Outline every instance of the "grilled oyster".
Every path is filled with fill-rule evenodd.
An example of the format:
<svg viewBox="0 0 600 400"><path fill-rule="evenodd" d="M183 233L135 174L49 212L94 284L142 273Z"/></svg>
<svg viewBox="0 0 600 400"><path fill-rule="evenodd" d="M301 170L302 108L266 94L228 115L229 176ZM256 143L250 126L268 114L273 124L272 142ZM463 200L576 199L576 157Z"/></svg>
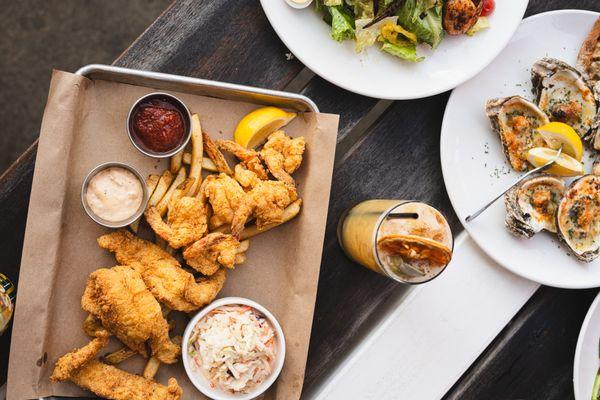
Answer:
<svg viewBox="0 0 600 400"><path fill-rule="evenodd" d="M542 147L546 145L545 141L535 129L550 122L545 113L535 104L519 96L508 97L488 100L486 103L486 115L489 117L493 130L497 132L500 138L504 152L511 166L518 171L523 171L530 169L530 165L527 161L527 152L530 148L537 147Z"/></svg>
<svg viewBox="0 0 600 400"><path fill-rule="evenodd" d="M551 121L563 122L571 125L582 139L591 141L597 130L597 125L595 121L597 110L596 98L587 77L571 66L559 60L550 58L543 58L533 65L531 71L531 77L537 104L549 117Z"/></svg>
<svg viewBox="0 0 600 400"><path fill-rule="evenodd" d="M590 262L600 255L600 176L594 175L585 175L571 184L560 203L556 218L557 232L559 237L572 251L576 258L582 261Z"/></svg>
<svg viewBox="0 0 600 400"><path fill-rule="evenodd" d="M598 18L582 45L579 52L577 60L577 66L579 70L586 73L593 87L600 81L600 18Z"/></svg>
<svg viewBox="0 0 600 400"><path fill-rule="evenodd" d="M600 176L600 156L598 156L594 162L592 168L592 172L595 176L596 175Z"/></svg>
<svg viewBox="0 0 600 400"><path fill-rule="evenodd" d="M560 201L566 189L566 187L563 180L551 175L538 175L523 181L508 191L504 198L507 212L505 222L506 226L512 234L519 237L530 238L535 234L543 230L552 232L556 232L556 212Z"/></svg>

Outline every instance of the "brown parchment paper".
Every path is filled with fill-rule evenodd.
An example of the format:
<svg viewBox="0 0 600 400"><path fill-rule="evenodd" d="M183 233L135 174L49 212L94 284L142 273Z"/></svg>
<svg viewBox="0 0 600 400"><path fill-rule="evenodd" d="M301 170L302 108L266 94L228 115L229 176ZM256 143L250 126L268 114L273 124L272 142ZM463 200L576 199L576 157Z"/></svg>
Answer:
<svg viewBox="0 0 600 400"><path fill-rule="evenodd" d="M89 79L65 72L54 71L41 130L24 244L10 355L8 381L8 400L30 399L48 396L79 396L88 394L70 383L51 384L49 380L56 359L73 348L86 344L89 340L80 327L86 315L79 305L88 275L97 268L114 266L116 262L111 254L97 246L96 238L110 230L94 223L84 212L80 198L81 185L86 174L98 164L109 161L119 161L131 164L143 174L158 173L166 168L168 161L158 161L142 155L130 143L125 130L125 120L131 104L142 95L154 91L149 88ZM308 349L326 221L339 116L323 114L303 114L285 128L291 136L305 135L307 142L307 152L302 166L295 176L303 202L301 214L291 222L252 239L246 263L229 273L226 284L219 297L240 296L255 300L269 309L282 324L287 344L287 352L282 374L264 398L289 400L300 398ZM258 105L172 92L188 105L192 112L199 114L203 129L214 138L230 138L238 120ZM171 375L183 386L185 399L203 398L186 377L183 366L180 362L171 366L162 365L156 379L164 384ZM145 362L138 356L120 366L131 372L141 373ZM185 329L185 318L179 318L176 331ZM106 351L119 347L114 340Z"/></svg>

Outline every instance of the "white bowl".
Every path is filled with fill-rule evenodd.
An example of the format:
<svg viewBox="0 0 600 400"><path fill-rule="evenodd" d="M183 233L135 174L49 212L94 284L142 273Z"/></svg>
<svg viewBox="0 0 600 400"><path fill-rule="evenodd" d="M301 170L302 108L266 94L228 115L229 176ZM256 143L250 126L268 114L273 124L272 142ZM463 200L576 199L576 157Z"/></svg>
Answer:
<svg viewBox="0 0 600 400"><path fill-rule="evenodd" d="M238 297L227 297L215 301L196 314L190 321L187 326L184 333L182 347L182 357L185 370L190 380L198 390L208 397L215 400L248 400L253 399L261 395L272 385L279 375L284 363L286 346L283 332L278 322L272 314L265 308L259 304L249 299ZM277 359L275 360L273 372L266 380L252 391L248 393L244 393L232 394L221 390L217 388L212 388L210 382L201 371L194 371L188 355L188 346L190 337L195 326L203 317L216 308L229 305L246 305L252 307L264 316L270 323L276 333L276 343Z"/></svg>

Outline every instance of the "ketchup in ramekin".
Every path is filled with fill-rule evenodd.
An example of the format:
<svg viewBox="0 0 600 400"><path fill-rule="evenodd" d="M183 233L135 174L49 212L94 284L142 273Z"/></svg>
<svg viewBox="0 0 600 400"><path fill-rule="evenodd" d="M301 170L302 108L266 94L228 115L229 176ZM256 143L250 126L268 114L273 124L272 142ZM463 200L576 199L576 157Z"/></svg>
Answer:
<svg viewBox="0 0 600 400"><path fill-rule="evenodd" d="M133 143L139 150L148 155L156 157L166 157L171 155L183 148L189 139L190 135L190 119L189 112L183 103L174 96L163 93L152 93L141 98L133 105L128 118L128 130Z"/></svg>

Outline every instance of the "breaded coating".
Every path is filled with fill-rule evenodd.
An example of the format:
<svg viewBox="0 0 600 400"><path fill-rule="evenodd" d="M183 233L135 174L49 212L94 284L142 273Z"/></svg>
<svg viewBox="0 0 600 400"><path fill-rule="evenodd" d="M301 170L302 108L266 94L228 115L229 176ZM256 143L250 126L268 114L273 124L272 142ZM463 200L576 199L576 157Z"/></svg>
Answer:
<svg viewBox="0 0 600 400"><path fill-rule="evenodd" d="M211 231L225 224L230 224L233 219L234 213L244 200L246 194L242 188L236 180L225 174L222 173L217 176L211 175L206 178L201 189L208 200L212 208L213 214L210 219L209 224Z"/></svg>
<svg viewBox="0 0 600 400"><path fill-rule="evenodd" d="M186 288L186 298L195 304L200 304L205 305L211 303L222 289L226 279L226 269L220 268L219 270L209 277L205 278L201 278L196 281L189 284Z"/></svg>
<svg viewBox="0 0 600 400"><path fill-rule="evenodd" d="M285 208L298 198L296 188L280 181L258 181L251 191L247 193L243 203L237 208L232 222L231 231L234 237L239 238L248 219L253 215L256 219L256 225L259 230L266 225L274 223L279 223L283 221L283 213Z"/></svg>
<svg viewBox="0 0 600 400"><path fill-rule="evenodd" d="M70 380L77 385L96 394L99 397L116 400L177 400L181 398L183 392L175 378L169 378L168 383L168 387L138 375L134 375L110 365L105 364L96 360L92 360L86 364L71 376Z"/></svg>
<svg viewBox="0 0 600 400"><path fill-rule="evenodd" d="M209 234L183 251L183 255L188 265L204 275L209 276L218 271L221 266L231 269L233 269L235 264L236 255L240 246L240 242L231 235L217 232Z"/></svg>
<svg viewBox="0 0 600 400"><path fill-rule="evenodd" d="M192 274L182 269L178 261L157 245L138 238L127 231L119 231L103 236L98 239L100 246L115 253L118 263L135 266L141 271L142 278L147 287L157 300L172 309L188 313L194 311L210 302L217 295L212 293L212 287L205 288L205 285L197 284ZM203 293L206 289L209 293ZM204 300L211 298L208 302Z"/></svg>
<svg viewBox="0 0 600 400"><path fill-rule="evenodd" d="M259 179L265 180L269 179L267 173L261 161L258 153L252 149L248 149L231 140L219 140L216 142L218 147L222 150L232 154L241 161L242 164L249 170L255 173Z"/></svg>
<svg viewBox="0 0 600 400"><path fill-rule="evenodd" d="M162 248L152 243L140 239L127 230L121 230L98 237L97 241L100 247L115 253L116 260L121 265L126 265L132 267L141 274L151 263L161 262L179 267L180 265L176 259Z"/></svg>
<svg viewBox="0 0 600 400"><path fill-rule="evenodd" d="M282 131L276 131L268 137L267 141L260 152L260 156L267 166L272 175L278 180L295 186L295 182L291 176L301 165L305 148L305 141L304 137L291 138Z"/></svg>
<svg viewBox="0 0 600 400"><path fill-rule="evenodd" d="M175 267L158 263L151 266L143 272L142 277L149 290L161 303L174 310L188 313L196 310L205 304L195 304L186 298L186 291L189 286L195 283L193 275L179 267Z"/></svg>
<svg viewBox="0 0 600 400"><path fill-rule="evenodd" d="M155 207L150 207L145 213L146 219L149 224L157 235L167 241L172 248L177 249L195 242L204 236L207 230L207 217L206 206L202 199L185 196L178 199L172 203L169 209L166 224L158 211Z"/></svg>
<svg viewBox="0 0 600 400"><path fill-rule="evenodd" d="M147 356L145 345L148 341L152 352L161 362L169 364L176 362L181 349L169 340L169 327L167 321L163 317L160 305L147 288L139 273L131 267L125 266L117 266L110 269L104 268L94 271L90 276L81 301L82 308L101 321L102 325L126 345L142 355Z"/></svg>
<svg viewBox="0 0 600 400"><path fill-rule="evenodd" d="M229 166L223 155L217 146L206 132L203 132L204 150L208 156L213 162L220 173L224 173L232 176L233 172Z"/></svg>
<svg viewBox="0 0 600 400"><path fill-rule="evenodd" d="M257 184L260 179L258 177L255 173L247 169L241 164L236 164L234 171L234 177L237 181L245 190L249 190Z"/></svg>
<svg viewBox="0 0 600 400"><path fill-rule="evenodd" d="M83 325L83 329L86 334L91 337L96 337L109 336L110 334L101 324L99 320L91 314L89 314L84 321Z"/></svg>
<svg viewBox="0 0 600 400"><path fill-rule="evenodd" d="M102 348L106 346L108 342L109 335L105 332L91 341L86 345L80 348L75 349L59 358L55 365L55 367L50 379L54 382L64 381L70 378L73 373L91 360L95 358Z"/></svg>

